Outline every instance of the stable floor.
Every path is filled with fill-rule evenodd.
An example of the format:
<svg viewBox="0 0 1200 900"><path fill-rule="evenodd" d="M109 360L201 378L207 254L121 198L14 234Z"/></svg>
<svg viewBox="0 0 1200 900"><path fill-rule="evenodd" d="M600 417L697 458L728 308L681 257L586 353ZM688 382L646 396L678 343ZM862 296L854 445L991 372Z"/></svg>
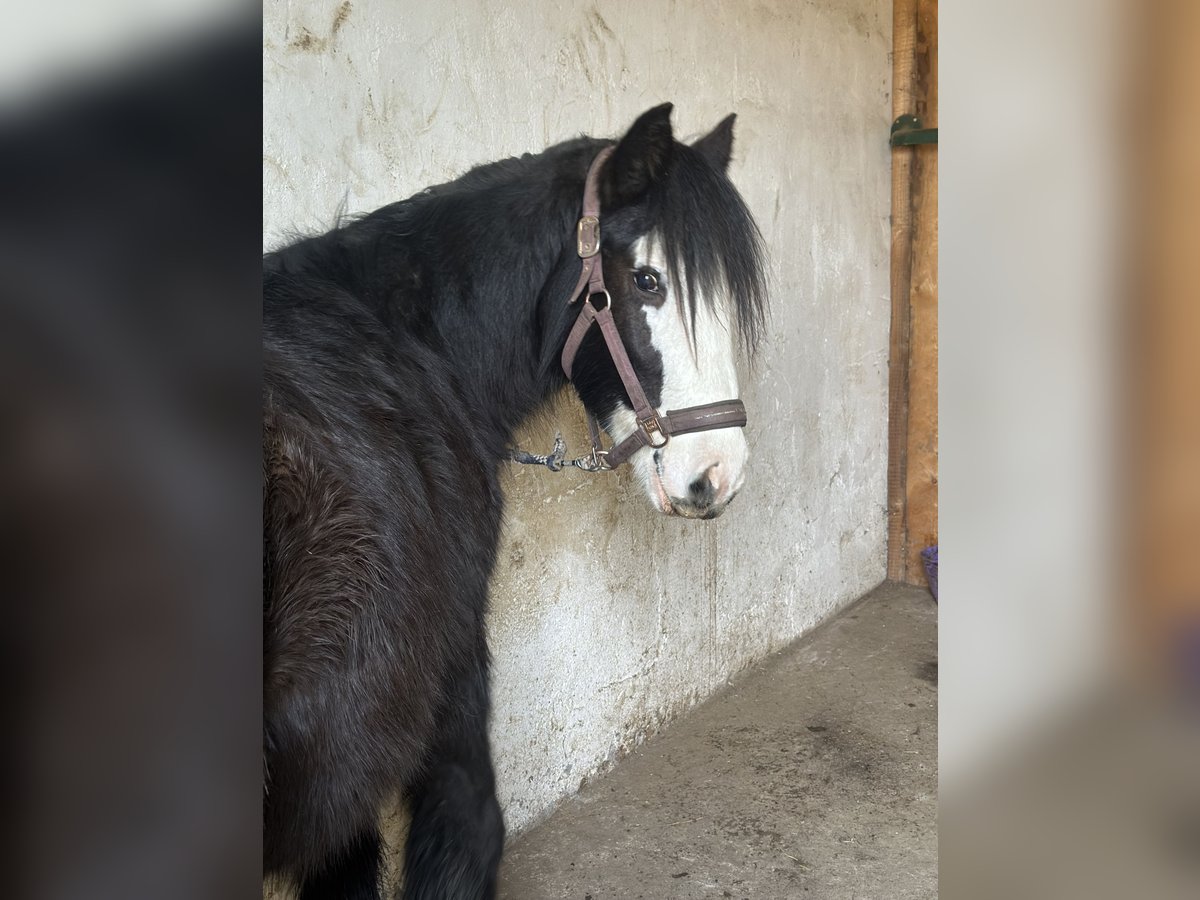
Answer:
<svg viewBox="0 0 1200 900"><path fill-rule="evenodd" d="M789 648L739 676L728 688L678 721L556 810L547 820L513 840L505 852L500 891L503 900L609 900L709 898L780 900L795 898L929 898L937 896L936 765L937 729L937 608L926 590L886 583Z"/></svg>

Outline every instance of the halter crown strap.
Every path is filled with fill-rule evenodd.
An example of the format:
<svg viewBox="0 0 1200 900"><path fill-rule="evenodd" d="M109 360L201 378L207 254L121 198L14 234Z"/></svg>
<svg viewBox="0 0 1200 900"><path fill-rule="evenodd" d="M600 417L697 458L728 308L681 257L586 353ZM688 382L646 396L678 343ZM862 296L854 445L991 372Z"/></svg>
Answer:
<svg viewBox="0 0 1200 900"><path fill-rule="evenodd" d="M611 469L623 463L641 447L663 447L672 435L732 427L744 427L747 421L744 405L740 400L726 400L659 414L649 402L628 356L611 311L611 297L604 284L601 248L599 184L599 172L615 148L608 146L599 152L589 167L585 182L582 215L577 224L577 252L582 260L580 276L567 302L574 303L586 289L581 309L564 345L561 358L562 367L569 380L573 378L573 363L583 340L593 324L597 324L630 400L638 423L638 429L608 451L603 449L598 425L589 411L587 417L592 446L592 457L596 469ZM596 305L596 298L602 298L603 306Z"/></svg>
<svg viewBox="0 0 1200 900"><path fill-rule="evenodd" d="M561 359L563 369L569 380L572 376L573 360L587 331L596 319L593 313L585 322L584 315L591 307L590 296L600 294L608 297L603 278L600 226L599 174L603 165L611 155L614 148L610 145L599 152L589 167L585 182L582 215L577 224L577 252L583 261L579 278L568 299L568 303L573 303L586 287L589 293L581 315L573 327L564 346Z"/></svg>

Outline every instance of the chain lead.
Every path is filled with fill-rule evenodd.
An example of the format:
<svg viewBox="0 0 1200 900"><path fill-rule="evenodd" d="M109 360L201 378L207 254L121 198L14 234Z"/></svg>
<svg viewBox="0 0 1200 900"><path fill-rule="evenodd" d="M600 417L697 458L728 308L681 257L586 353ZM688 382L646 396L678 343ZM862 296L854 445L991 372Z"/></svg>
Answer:
<svg viewBox="0 0 1200 900"><path fill-rule="evenodd" d="M566 467L573 467L591 473L607 471L611 468L603 458L604 451L592 451L584 456L572 459L566 459L566 445L561 433L556 433L552 453L545 455L532 454L514 447L508 450L507 459L520 464L544 466L553 472L560 472Z"/></svg>

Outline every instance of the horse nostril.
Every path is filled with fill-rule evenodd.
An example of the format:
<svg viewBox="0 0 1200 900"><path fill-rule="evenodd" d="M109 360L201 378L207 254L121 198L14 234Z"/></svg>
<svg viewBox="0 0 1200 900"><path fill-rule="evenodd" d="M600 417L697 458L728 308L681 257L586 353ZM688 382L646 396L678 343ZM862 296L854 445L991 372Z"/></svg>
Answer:
<svg viewBox="0 0 1200 900"><path fill-rule="evenodd" d="M714 470L717 465L712 465L689 485L689 500L698 507L706 507L713 504L716 494L716 479Z"/></svg>

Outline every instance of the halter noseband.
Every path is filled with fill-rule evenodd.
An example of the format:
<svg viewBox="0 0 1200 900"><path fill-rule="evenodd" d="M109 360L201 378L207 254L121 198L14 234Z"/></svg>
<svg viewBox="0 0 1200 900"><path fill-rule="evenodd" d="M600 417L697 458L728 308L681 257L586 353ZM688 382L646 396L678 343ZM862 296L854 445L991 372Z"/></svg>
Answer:
<svg viewBox="0 0 1200 900"><path fill-rule="evenodd" d="M581 309L564 345L561 360L564 373L571 380L575 357L592 324L598 324L610 355L632 404L638 427L632 434L608 450L603 449L599 426L592 414L586 412L592 447L590 470L611 470L625 462L641 447L663 447L675 435L732 427L745 427L747 420L744 404L736 399L709 403L659 414L649 402L630 361L612 315L610 295L605 286L600 248L600 208L598 184L600 170L613 151L611 145L599 152L589 167L585 183L582 214L577 225L577 252L582 261L580 276L567 304L573 304L585 290ZM601 307L594 302L602 297Z"/></svg>

